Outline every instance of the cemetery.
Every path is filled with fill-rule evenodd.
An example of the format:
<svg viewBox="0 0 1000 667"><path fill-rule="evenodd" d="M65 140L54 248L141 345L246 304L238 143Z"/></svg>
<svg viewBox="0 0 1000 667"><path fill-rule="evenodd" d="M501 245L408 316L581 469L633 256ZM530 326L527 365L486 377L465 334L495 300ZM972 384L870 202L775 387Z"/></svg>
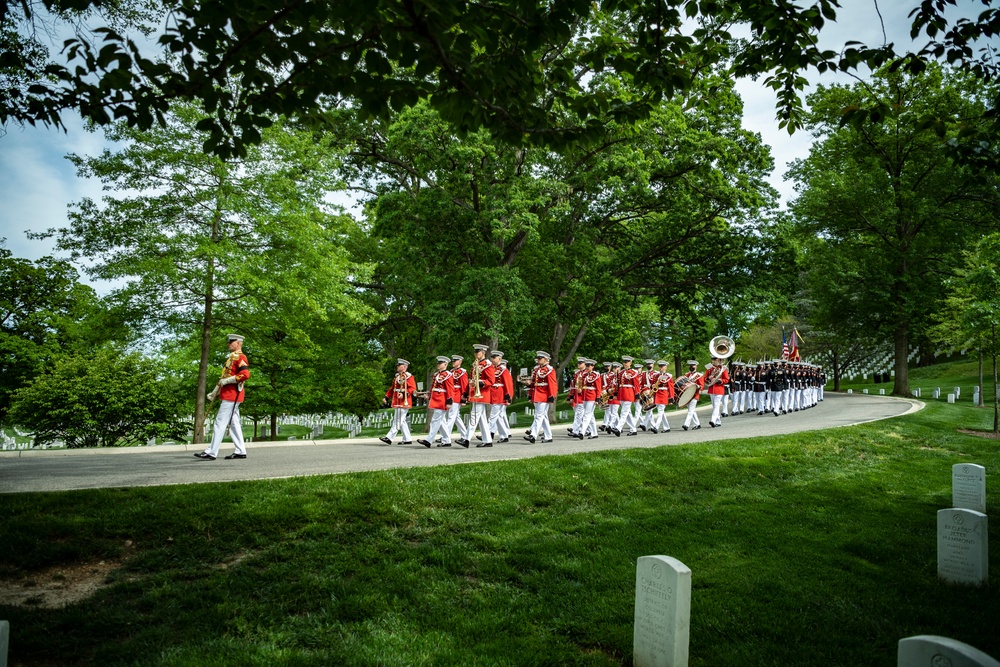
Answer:
<svg viewBox="0 0 1000 667"><path fill-rule="evenodd" d="M0 602L0 618L10 621L11 655L27 664L78 654L81 664L161 663L156 655L197 662L251 663L295 654L300 660L354 664L408 664L422 662L662 665L823 664L833 654L835 664L918 665L944 655L953 665L994 666L1000 643L994 631L1000 595L990 576L988 514L996 487L988 482L1000 459L993 441L956 432L986 417L969 403L935 402L910 417L818 433L440 468L403 470L270 482L168 487L153 491L117 490L129 502L111 509L105 492L0 496L9 520L0 527L0 539L14 546L15 561L39 578L64 559L51 537L64 534L83 560L114 557L115 574L103 576L99 591L61 610ZM189 631L205 608L201 602L181 602L194 592L214 598L221 625L194 640ZM281 429L308 429L299 439L345 424L332 415L285 419ZM127 636L106 628L142 619Z"/></svg>

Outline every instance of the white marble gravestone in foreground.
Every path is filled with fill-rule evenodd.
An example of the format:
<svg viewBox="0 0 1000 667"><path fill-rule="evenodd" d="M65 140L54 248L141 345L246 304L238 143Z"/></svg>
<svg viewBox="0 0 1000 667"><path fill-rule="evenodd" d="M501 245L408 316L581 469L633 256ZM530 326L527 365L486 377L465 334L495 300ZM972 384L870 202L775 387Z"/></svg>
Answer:
<svg viewBox="0 0 1000 667"><path fill-rule="evenodd" d="M689 652L691 570L677 559L666 556L659 555L641 557L637 559L634 628L633 663L635 667L687 667Z"/></svg>
<svg viewBox="0 0 1000 667"><path fill-rule="evenodd" d="M897 667L1000 667L1000 662L979 650L969 645L950 638L928 635L920 635L899 640Z"/></svg>
<svg viewBox="0 0 1000 667"><path fill-rule="evenodd" d="M949 582L979 586L988 581L988 541L987 518L985 514L971 510L959 508L942 509L937 513L938 567L938 576Z"/></svg>

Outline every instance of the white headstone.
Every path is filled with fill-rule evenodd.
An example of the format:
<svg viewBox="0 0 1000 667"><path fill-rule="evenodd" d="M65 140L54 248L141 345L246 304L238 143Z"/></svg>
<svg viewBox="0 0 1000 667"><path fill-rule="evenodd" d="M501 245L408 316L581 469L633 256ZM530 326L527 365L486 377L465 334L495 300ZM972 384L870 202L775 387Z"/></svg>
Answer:
<svg viewBox="0 0 1000 667"><path fill-rule="evenodd" d="M956 400L956 395L952 393L951 393L947 395L947 402L951 404L954 404Z"/></svg>
<svg viewBox="0 0 1000 667"><path fill-rule="evenodd" d="M986 514L986 490L985 467L977 464L955 464L952 468L952 503L953 507L973 510L982 513Z"/></svg>
<svg viewBox="0 0 1000 667"><path fill-rule="evenodd" d="M847 392L847 394L853 394L853 390L852 389L848 389Z"/></svg>
<svg viewBox="0 0 1000 667"><path fill-rule="evenodd" d="M517 425L517 416L516 412L510 412L508 415L508 421L510 426L513 427Z"/></svg>
<svg viewBox="0 0 1000 667"><path fill-rule="evenodd" d="M959 387L955 387L954 389L954 393L956 397L956 398L960 398L961 392L961 388Z"/></svg>
<svg viewBox="0 0 1000 667"><path fill-rule="evenodd" d="M867 394L869 393L867 388L863 389L863 394Z"/></svg>
<svg viewBox="0 0 1000 667"><path fill-rule="evenodd" d="M979 650L969 645L950 638L930 635L921 635L899 640L897 667L1000 667L1000 662Z"/></svg>
<svg viewBox="0 0 1000 667"><path fill-rule="evenodd" d="M9 622L5 620L0 620L0 667L7 667L7 661L9 641Z"/></svg>
<svg viewBox="0 0 1000 667"><path fill-rule="evenodd" d="M939 399L940 397L940 388L935 388L932 393L932 397L935 399Z"/></svg>
<svg viewBox="0 0 1000 667"><path fill-rule="evenodd" d="M948 582L976 585L983 585L988 580L988 546L987 515L972 510L957 508L938 510L937 516L938 550L937 556L938 576Z"/></svg>
<svg viewBox="0 0 1000 667"><path fill-rule="evenodd" d="M690 617L691 570L677 559L666 556L658 555L637 558L634 626L633 663L636 667L688 667Z"/></svg>
<svg viewBox="0 0 1000 667"><path fill-rule="evenodd" d="M879 394L881 395L885 395L885 390L884 388L880 388L879 390Z"/></svg>

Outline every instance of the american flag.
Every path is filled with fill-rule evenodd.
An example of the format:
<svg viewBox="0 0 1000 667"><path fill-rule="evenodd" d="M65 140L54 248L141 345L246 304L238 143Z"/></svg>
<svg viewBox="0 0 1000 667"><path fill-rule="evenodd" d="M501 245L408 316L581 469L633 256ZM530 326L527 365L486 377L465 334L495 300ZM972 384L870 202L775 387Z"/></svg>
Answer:
<svg viewBox="0 0 1000 667"><path fill-rule="evenodd" d="M789 360L789 348L786 337L784 328L782 328L782 349L781 360Z"/></svg>

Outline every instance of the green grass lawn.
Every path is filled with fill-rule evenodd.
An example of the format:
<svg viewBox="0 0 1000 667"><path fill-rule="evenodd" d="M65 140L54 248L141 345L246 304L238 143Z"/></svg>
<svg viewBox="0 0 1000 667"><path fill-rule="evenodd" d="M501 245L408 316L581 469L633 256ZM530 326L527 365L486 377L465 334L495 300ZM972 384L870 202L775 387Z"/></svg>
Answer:
<svg viewBox="0 0 1000 667"><path fill-rule="evenodd" d="M959 434L957 428L990 428L992 411L932 401L926 410L904 418L799 435L467 465L272 481L0 496L0 584L39 575L51 566L122 559L107 586L85 601L57 610L0 606L0 618L11 620L13 665L631 665L635 558L656 554L675 556L693 570L691 665L895 665L896 641L909 635L936 634L955 637L1000 658L1000 590L995 583L978 590L946 585L936 579L936 510L949 507L951 465L970 461L987 466L988 509L1000 505L994 471L1000 470L999 441ZM993 530L994 573L1000 545Z"/></svg>

